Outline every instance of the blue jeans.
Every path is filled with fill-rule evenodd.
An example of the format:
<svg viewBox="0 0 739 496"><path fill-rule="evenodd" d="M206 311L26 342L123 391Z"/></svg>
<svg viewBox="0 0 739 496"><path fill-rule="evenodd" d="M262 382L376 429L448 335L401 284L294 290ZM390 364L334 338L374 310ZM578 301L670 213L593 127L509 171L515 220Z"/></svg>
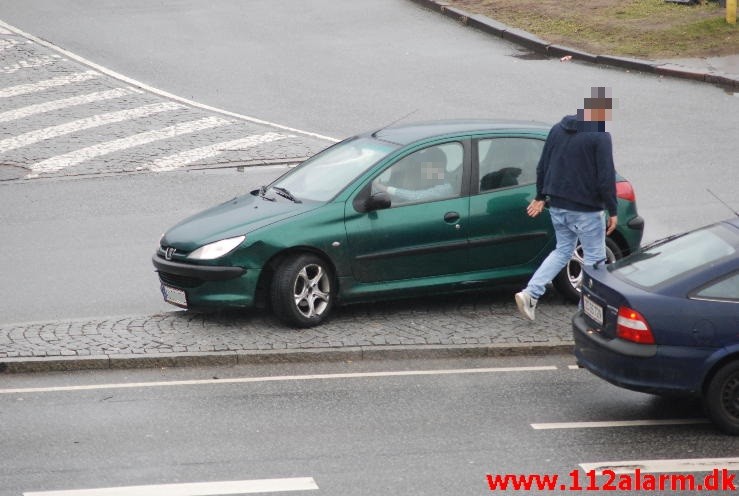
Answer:
<svg viewBox="0 0 739 496"><path fill-rule="evenodd" d="M534 298L540 298L545 292L545 286L565 267L572 257L579 238L583 251L583 263L591 266L598 262L606 260L605 243L605 220L603 212L581 212L556 208L549 208L550 215L556 236L556 247L543 262L529 281L525 291Z"/></svg>

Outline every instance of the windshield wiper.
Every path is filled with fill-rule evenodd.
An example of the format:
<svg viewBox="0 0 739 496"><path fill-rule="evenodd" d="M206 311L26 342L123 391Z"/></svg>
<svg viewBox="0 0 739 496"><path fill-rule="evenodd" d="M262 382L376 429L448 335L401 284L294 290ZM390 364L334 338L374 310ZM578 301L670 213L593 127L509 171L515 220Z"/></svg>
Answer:
<svg viewBox="0 0 739 496"><path fill-rule="evenodd" d="M273 186L272 189L273 189L281 196L295 203L302 203L301 201L297 199L286 189L281 187L277 187Z"/></svg>
<svg viewBox="0 0 739 496"><path fill-rule="evenodd" d="M657 240L649 243L643 246L639 247L639 251L643 251L665 243L673 240L683 236L687 233L677 233L679 234L674 234Z"/></svg>

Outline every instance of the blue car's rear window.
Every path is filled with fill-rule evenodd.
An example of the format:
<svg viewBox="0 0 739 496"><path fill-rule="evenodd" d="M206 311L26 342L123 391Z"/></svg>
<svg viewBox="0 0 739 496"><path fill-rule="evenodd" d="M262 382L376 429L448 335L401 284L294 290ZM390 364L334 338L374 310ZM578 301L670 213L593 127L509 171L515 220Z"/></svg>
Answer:
<svg viewBox="0 0 739 496"><path fill-rule="evenodd" d="M737 250L736 233L728 227L719 224L688 233L684 235L648 247L628 257L608 266L609 270L621 277L633 283L646 288L651 288L707 265L735 255Z"/></svg>

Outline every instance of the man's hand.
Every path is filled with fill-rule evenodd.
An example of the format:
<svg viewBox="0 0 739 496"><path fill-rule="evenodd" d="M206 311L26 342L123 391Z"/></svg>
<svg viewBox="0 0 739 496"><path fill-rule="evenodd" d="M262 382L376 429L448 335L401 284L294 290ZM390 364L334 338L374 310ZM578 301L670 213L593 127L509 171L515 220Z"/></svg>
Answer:
<svg viewBox="0 0 739 496"><path fill-rule="evenodd" d="M531 217L535 217L539 215L543 210L545 205L545 201L533 199L527 208L527 214Z"/></svg>
<svg viewBox="0 0 739 496"><path fill-rule="evenodd" d="M609 235L615 230L618 222L618 218L615 214L614 216L609 217L607 224L607 229L606 234Z"/></svg>

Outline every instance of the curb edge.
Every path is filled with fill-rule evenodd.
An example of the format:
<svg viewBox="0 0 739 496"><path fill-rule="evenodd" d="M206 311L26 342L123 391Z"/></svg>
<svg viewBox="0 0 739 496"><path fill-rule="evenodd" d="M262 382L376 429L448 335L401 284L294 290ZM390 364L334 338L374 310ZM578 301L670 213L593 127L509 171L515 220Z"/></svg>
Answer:
<svg viewBox="0 0 739 496"><path fill-rule="evenodd" d="M510 27L500 22L481 14L473 14L440 0L409 0L412 2L456 20L469 27L494 35L532 50L554 57L561 57L568 55L577 60L603 65L665 76L704 82L721 86L732 86L739 89L739 80L726 74L710 71L703 71L669 63L660 63L641 59L608 55L598 55L590 54L581 50L547 42L530 33L517 28Z"/></svg>
<svg viewBox="0 0 739 496"><path fill-rule="evenodd" d="M190 367L229 366L274 363L329 362L343 361L466 358L525 356L541 356L572 353L573 343L564 341L551 343L525 343L470 345L430 345L370 346L275 350L173 353L155 353L144 355L100 355L84 357L37 357L0 359L0 374L32 373L37 372L61 372L87 370Z"/></svg>

